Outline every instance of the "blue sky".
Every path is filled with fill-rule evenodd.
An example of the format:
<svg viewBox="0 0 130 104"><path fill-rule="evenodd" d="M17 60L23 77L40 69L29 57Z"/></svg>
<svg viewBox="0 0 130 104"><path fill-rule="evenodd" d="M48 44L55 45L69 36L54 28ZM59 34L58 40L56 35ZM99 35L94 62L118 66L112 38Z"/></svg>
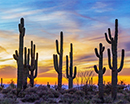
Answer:
<svg viewBox="0 0 130 104"><path fill-rule="evenodd" d="M129 75L128 70L130 67L129 63L130 61L130 44L129 40L130 36L130 1L126 0L127 1L119 0L61 0L9 0L5 1L1 1L0 4L0 52L1 72L0 72L3 77L8 77L8 73L5 70L10 67L10 72L14 73L11 77L16 77L16 63L12 56L15 50L18 49L18 24L22 16L25 20L25 26L26 30L25 41L25 46L30 48L30 41L33 40L37 47L37 51L39 52L39 77L44 77L57 76L54 70L52 57L55 52L56 54L55 47L55 39L59 39L59 35L60 31L64 31L64 58L69 52L69 44L72 42L74 45L74 64L77 65L80 70L87 70L87 68L92 68L94 64L98 65L98 59L95 55L94 48L98 48L100 42L106 47L104 54L104 65L108 70L105 75L110 75L110 70L107 64L107 48L110 48L110 45L106 42L104 34L108 30L106 29L111 28L113 34L114 32L115 19L118 19L119 23L119 35L118 52L119 60L121 53L121 49L126 49L126 55L124 68L120 75ZM63 67L65 73L65 58Z"/></svg>

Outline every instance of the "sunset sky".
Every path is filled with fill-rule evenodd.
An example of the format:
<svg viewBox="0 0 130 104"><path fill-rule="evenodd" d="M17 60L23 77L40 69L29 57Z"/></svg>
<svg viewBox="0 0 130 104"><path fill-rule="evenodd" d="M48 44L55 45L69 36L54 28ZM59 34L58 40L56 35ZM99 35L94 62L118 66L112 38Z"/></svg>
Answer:
<svg viewBox="0 0 130 104"><path fill-rule="evenodd" d="M25 25L26 31L24 39L24 46L30 49L32 39L36 45L36 50L39 54L38 65L38 69L37 84L45 84L49 81L51 85L57 83L57 74L53 66L53 54L56 54L55 40L60 38L60 32L63 31L64 45L63 43L64 49L63 68L63 72L65 75L65 56L69 54L70 47L70 43L73 43L74 48L74 66L77 66L78 71L87 71L94 70L93 67L94 65L98 65L98 59L95 54L94 48L99 48L99 43L101 43L105 46L103 66L107 69L104 75L104 81L111 81L110 75L111 77L111 71L108 66L107 48L110 48L110 44L106 42L104 33L107 32L108 27L109 29L110 27L114 36L115 19L118 19L119 27L118 52L118 58L119 58L118 62L120 67L120 62L121 50L125 48L125 57L124 66L122 70L119 74L119 80L117 81L123 80L125 83L130 84L130 40L130 1L126 0L127 1L119 0L9 0L5 1L1 0L0 3L0 78L3 78L5 83L9 82L11 78L16 82L17 74L17 66L16 62L13 58L14 51L18 49L19 45L19 36L18 25L22 16L25 20ZM94 71L94 83L97 83L97 75ZM67 80L63 78L63 84L67 84Z"/></svg>

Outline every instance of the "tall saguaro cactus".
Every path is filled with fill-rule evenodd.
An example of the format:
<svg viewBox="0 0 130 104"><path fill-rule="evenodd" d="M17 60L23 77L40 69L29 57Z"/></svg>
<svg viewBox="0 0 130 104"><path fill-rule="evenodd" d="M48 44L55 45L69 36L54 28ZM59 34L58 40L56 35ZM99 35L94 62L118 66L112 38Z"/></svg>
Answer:
<svg viewBox="0 0 130 104"><path fill-rule="evenodd" d="M22 88L23 80L23 54L24 40L25 32L24 23L24 19L22 18L21 18L19 26L18 24L20 34L19 37L19 56L17 51L16 49L15 54L13 54L14 59L16 60L18 64L17 77L17 89L18 93Z"/></svg>
<svg viewBox="0 0 130 104"><path fill-rule="evenodd" d="M107 42L110 44L111 44L112 54L113 58L112 59L112 66L111 63L111 58L110 49L108 49L108 59L109 67L112 71L112 96L113 100L115 100L117 96L117 82L118 80L117 79L118 73L122 70L124 61L124 55L125 53L123 48L122 50L121 63L119 69L117 69L117 50L118 36L118 21L116 18L115 23L115 34L114 39L111 35L111 31L109 27L108 29L109 39L108 38L107 33L105 33L105 37Z"/></svg>
<svg viewBox="0 0 130 104"><path fill-rule="evenodd" d="M57 54L53 54L53 59L54 67L56 71L58 74L58 90L60 90L62 86L62 68L63 54L63 32L61 32L60 35L60 48L59 50L58 40L56 40L56 48ZM59 56L59 60L58 62L58 58L57 53ZM59 61L59 65L58 63Z"/></svg>
<svg viewBox="0 0 130 104"><path fill-rule="evenodd" d="M94 65L94 69L95 71L98 75L98 79L99 93L99 98L103 101L104 101L103 96L104 91L103 90L103 74L104 74L106 70L105 66L103 69L103 52L105 49L106 48L102 46L102 43L100 43L99 46L100 47L99 54L97 48L95 48L95 53L96 55L99 59L99 70L98 70L96 65Z"/></svg>
<svg viewBox="0 0 130 104"><path fill-rule="evenodd" d="M28 77L30 80L31 87L35 86L34 85L34 80L37 76L37 72L38 68L37 70L38 64L38 53L36 53L36 60L35 57L35 43L34 45L32 40L31 43L31 66L30 64L28 68L30 73L29 73ZM28 55L28 59L29 61L29 53ZM35 70L35 75L34 73ZM29 63L30 62L28 62L28 63Z"/></svg>
<svg viewBox="0 0 130 104"><path fill-rule="evenodd" d="M73 88L73 80L76 76L77 69L75 65L74 70L74 76L73 73L73 47L71 42L70 47L70 61L69 74L68 71L68 56L66 54L66 75L69 80L69 87L68 85L69 89L72 88Z"/></svg>

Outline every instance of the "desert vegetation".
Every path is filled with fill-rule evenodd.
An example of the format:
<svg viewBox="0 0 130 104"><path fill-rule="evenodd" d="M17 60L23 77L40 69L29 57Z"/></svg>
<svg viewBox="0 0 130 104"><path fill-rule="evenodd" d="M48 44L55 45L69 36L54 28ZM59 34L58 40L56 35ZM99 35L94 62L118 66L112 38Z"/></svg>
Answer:
<svg viewBox="0 0 130 104"><path fill-rule="evenodd" d="M87 73L87 78L85 77L85 73L77 74L78 70L76 66L75 65L73 69L73 45L74 44L70 43L70 49L69 58L68 60L68 55L66 55L66 72L65 76L68 80L68 89L66 89L62 88L62 79L63 75L62 71L63 57L63 32L60 33L60 45L57 39L56 42L56 50L57 54L53 54L53 58L54 68L58 75L58 84L53 87L50 86L49 82L47 82L47 85L41 85L37 87L36 87L34 83L34 79L37 77L38 65L38 51L36 54L36 46L31 39L31 49L27 49L24 45L24 39L25 33L24 20L22 17L18 26L19 28L19 52L17 49L13 55L13 58L16 60L17 64L17 86L15 86L13 81L11 81L9 87L5 88L4 89L3 81L1 78L0 95L0 104L18 104L16 103L25 104L29 103L36 104L97 104L101 103L105 104L109 103L116 104L129 104L130 102L130 89L128 89L126 85L122 82L118 85L118 73L122 70L124 62L125 51L124 49L122 50L121 63L119 68L117 68L117 55L118 33L118 21L116 18L115 23L115 33L114 37L112 37L110 28L108 28L108 37L106 32L105 36L107 43L111 44L112 54L112 65L111 62L111 58L110 49L108 49L108 63L109 67L112 71L112 83L104 84L103 81L103 74L104 74L106 70L105 66L103 69L103 52L105 49L105 45L104 47L102 43L99 44L99 52L97 48L95 48L95 53L96 55L99 59L99 69L95 64L93 69L98 75L98 85L94 85L93 82L93 70L89 73ZM77 87L73 87L73 80L74 78L77 82ZM79 84L79 79L75 77L80 75L81 81L80 87ZM27 84L27 78L31 79L29 84ZM85 78L85 81L82 79ZM109 40L108 38L109 35Z"/></svg>

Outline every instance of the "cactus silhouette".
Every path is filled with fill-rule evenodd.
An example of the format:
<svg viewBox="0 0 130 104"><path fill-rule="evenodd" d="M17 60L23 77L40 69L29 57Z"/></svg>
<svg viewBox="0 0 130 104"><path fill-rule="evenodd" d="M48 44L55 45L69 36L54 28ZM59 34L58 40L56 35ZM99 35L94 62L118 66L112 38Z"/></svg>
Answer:
<svg viewBox="0 0 130 104"><path fill-rule="evenodd" d="M58 90L60 90L62 86L62 67L63 53L63 32L61 32L60 35L60 50L59 52L58 40L56 40L56 48L57 54L53 54L53 59L54 67L56 71L58 74ZM59 56L59 63L58 65L58 60L57 53Z"/></svg>
<svg viewBox="0 0 130 104"><path fill-rule="evenodd" d="M117 69L117 50L118 36L118 19L116 19L115 22L115 34L114 39L111 35L111 31L109 27L108 29L109 39L108 38L107 33L105 33L105 37L107 42L110 44L111 44L112 54L113 58L112 59L112 66L111 63L111 58L110 49L108 49L108 59L109 67L112 71L112 96L113 100L115 100L117 96L117 84L118 78L117 80L118 73L122 70L124 61L124 55L125 53L123 48L122 50L121 63L119 69Z"/></svg>
<svg viewBox="0 0 130 104"><path fill-rule="evenodd" d="M27 79L29 72L28 66L29 64L29 59L30 53L30 49L28 49L28 55L27 52L27 48L25 46L24 51L24 63L23 76L23 89L26 89L27 87Z"/></svg>
<svg viewBox="0 0 130 104"><path fill-rule="evenodd" d="M3 82L3 78L1 78L1 87L4 88Z"/></svg>
<svg viewBox="0 0 130 104"><path fill-rule="evenodd" d="M73 80L76 76L77 69L75 65L74 70L74 77L73 74L73 47L71 42L70 47L70 65L69 70L70 72L68 74L68 56L66 54L66 75L69 80L69 84L68 86L69 90L71 88L73 88Z"/></svg>
<svg viewBox="0 0 130 104"><path fill-rule="evenodd" d="M24 19L22 18L21 18L19 26L18 24L20 34L19 37L19 54L18 56L18 52L16 49L15 54L13 54L14 59L16 60L18 65L17 76L17 92L18 94L21 89L22 89L23 79L23 54L24 40L25 32L24 23Z"/></svg>
<svg viewBox="0 0 130 104"><path fill-rule="evenodd" d="M36 53L36 60L35 57L35 43L34 45L32 40L31 43L31 65L28 65L28 67L30 74L28 74L28 78L30 79L30 84L32 88L34 85L34 80L37 76L37 72L38 68L37 70L38 64L38 53ZM28 55L28 59L29 61L29 53ZM35 70L35 75L34 73ZM29 63L30 62L28 62L28 63Z"/></svg>
<svg viewBox="0 0 130 104"><path fill-rule="evenodd" d="M104 101L103 94L104 93L103 88L103 74L104 74L106 70L105 66L103 69L103 52L105 49L106 48L102 46L102 43L100 43L99 46L100 48L98 49L100 49L98 54L98 51L96 47L95 49L95 53L96 55L99 59L99 70L98 70L96 65L94 65L94 69L95 71L98 75L98 79L99 93L99 98L103 101Z"/></svg>

